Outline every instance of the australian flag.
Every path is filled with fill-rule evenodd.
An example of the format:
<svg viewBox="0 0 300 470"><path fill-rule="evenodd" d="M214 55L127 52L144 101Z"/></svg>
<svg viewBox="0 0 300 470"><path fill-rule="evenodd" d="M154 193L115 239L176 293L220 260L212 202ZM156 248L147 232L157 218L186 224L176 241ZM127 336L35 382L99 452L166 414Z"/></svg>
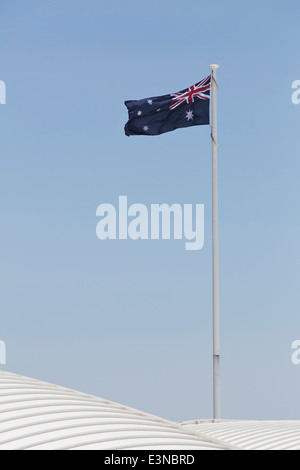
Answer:
<svg viewBox="0 0 300 470"><path fill-rule="evenodd" d="M188 88L179 92L166 95L138 100L124 101L128 111L129 119L125 126L125 133L127 136L134 135L159 135L180 128L198 125L206 125L210 123L209 114L210 91L211 85L211 74L207 78Z"/></svg>

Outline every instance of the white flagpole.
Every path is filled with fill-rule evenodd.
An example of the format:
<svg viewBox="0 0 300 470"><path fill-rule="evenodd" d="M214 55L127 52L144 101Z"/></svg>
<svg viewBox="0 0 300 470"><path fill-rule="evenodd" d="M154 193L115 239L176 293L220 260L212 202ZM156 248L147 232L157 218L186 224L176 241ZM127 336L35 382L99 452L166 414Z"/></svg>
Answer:
<svg viewBox="0 0 300 470"><path fill-rule="evenodd" d="M211 100L211 126L212 148L212 235L213 279L213 419L220 419L220 351L219 328L219 289L218 260L218 198L217 175L217 98L217 91L216 70L220 67L214 64L209 66L212 70L212 80L211 87L212 91Z"/></svg>

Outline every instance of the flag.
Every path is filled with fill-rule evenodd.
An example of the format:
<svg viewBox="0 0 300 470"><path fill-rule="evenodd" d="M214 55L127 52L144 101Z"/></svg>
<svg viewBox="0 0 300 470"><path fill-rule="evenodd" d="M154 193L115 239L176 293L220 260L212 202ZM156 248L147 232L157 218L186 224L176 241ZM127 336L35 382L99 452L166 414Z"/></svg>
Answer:
<svg viewBox="0 0 300 470"><path fill-rule="evenodd" d="M159 135L180 128L198 125L206 125L210 123L209 112L209 108L211 81L211 75L203 80L188 88L179 92L156 97L147 98L139 100L124 101L128 111L129 119L125 126L125 133L127 136L134 135Z"/></svg>

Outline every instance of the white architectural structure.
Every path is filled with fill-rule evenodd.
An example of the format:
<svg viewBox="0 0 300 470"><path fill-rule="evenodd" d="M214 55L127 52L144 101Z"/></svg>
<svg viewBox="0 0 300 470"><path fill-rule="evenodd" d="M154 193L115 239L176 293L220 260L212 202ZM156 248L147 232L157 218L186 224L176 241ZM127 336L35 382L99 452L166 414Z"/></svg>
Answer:
<svg viewBox="0 0 300 470"><path fill-rule="evenodd" d="M221 449L228 448L214 438L202 436L197 432L184 429L181 425L99 398L58 386L6 372L0 370L0 450L19 450L28 449L35 450L100 449L110 450L133 449Z"/></svg>
<svg viewBox="0 0 300 470"><path fill-rule="evenodd" d="M27 449L36 450L98 449L109 450L210 450L241 449L248 450L281 449L300 450L300 421L199 421L175 423L106 400L58 386L3 371L0 371L0 450L20 450Z"/></svg>
<svg viewBox="0 0 300 470"><path fill-rule="evenodd" d="M198 431L207 437L215 438L224 443L223 444L243 450L300 450L300 421L295 420L287 421L228 421L220 420L219 422L205 421L198 421L181 423L184 429L194 431Z"/></svg>

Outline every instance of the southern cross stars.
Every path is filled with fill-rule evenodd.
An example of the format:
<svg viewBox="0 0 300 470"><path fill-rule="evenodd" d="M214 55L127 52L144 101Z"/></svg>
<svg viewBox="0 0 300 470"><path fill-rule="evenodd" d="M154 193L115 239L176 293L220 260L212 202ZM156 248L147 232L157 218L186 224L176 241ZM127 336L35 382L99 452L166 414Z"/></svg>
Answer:
<svg viewBox="0 0 300 470"><path fill-rule="evenodd" d="M194 119L193 110L189 110L185 112L187 113L186 114L185 119L186 117L187 121L189 121ZM146 132L150 131L149 130L149 126L148 125L144 125L143 127L143 131Z"/></svg>

